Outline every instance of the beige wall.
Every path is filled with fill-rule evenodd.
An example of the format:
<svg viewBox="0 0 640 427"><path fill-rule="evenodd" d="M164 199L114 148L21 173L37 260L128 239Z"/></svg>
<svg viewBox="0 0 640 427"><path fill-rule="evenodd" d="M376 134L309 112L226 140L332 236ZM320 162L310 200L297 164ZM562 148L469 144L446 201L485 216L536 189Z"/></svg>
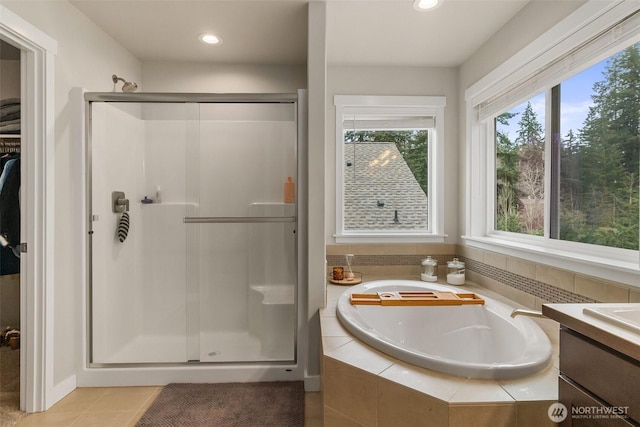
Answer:
<svg viewBox="0 0 640 427"><path fill-rule="evenodd" d="M307 88L306 75L306 65L228 65L197 63L156 62L143 62L142 67L142 79L145 91L150 92L219 93L294 93L299 89Z"/></svg>
<svg viewBox="0 0 640 427"><path fill-rule="evenodd" d="M81 292L84 280L82 276L84 257L79 243L84 239L78 226L84 219L81 215L81 192L82 173L79 147L82 141L74 139L74 131L79 125L80 118L74 105L69 98L70 90L74 87L83 87L90 91L111 91L113 87L112 74L122 75L133 81L139 81L141 77L141 66L139 61L67 1L2 1L3 5L58 42L58 50L55 60L55 113L55 172L54 255L54 331L54 363L53 382L57 384L73 376L77 368L76 352L80 345L80 330Z"/></svg>

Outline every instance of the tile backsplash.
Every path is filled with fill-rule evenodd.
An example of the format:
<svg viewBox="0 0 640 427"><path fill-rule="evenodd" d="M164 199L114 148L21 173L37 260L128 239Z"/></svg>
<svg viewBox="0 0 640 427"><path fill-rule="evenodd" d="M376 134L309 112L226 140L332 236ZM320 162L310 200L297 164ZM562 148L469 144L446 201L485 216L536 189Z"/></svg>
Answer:
<svg viewBox="0 0 640 427"><path fill-rule="evenodd" d="M438 261L440 278L444 278L446 270L446 262L456 257L466 263L467 279L530 307L538 308L543 303L636 302L640 302L640 290L618 283L607 281L501 254L450 244L396 244L392 245L327 245L327 266L345 265L345 253L354 253L354 258L352 264L354 271L362 272L365 280L369 277L414 277L419 280L422 259L430 256Z"/></svg>

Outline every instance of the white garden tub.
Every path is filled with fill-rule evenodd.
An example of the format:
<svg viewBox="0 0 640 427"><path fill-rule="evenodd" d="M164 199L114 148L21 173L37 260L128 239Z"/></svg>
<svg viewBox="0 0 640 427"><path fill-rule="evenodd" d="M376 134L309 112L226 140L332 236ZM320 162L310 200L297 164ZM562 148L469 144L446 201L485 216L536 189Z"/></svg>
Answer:
<svg viewBox="0 0 640 427"><path fill-rule="evenodd" d="M485 301L485 305L439 306L399 306L351 305L350 298L351 293L374 293L388 291L441 291L464 292L459 288L408 280L383 280L364 283L350 288L338 298L337 315L342 325L359 339L375 348L396 358L422 367L449 374L465 377L495 379L517 378L532 374L545 368L551 360L552 348L549 339L538 325L529 318L521 316L511 318L512 307L480 295Z"/></svg>

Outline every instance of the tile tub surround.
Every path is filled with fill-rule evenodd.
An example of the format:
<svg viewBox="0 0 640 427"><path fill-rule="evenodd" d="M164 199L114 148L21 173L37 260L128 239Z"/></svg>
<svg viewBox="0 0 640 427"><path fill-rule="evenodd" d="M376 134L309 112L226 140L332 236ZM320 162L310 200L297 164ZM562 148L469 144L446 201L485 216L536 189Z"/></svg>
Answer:
<svg viewBox="0 0 640 427"><path fill-rule="evenodd" d="M354 426L381 427L394 425L411 426L515 426L520 427L554 425L547 416L547 409L551 403L558 402L558 323L548 319L534 319L549 336L553 346L552 364L541 372L524 378L508 380L480 380L451 376L408 364L378 351L358 340L343 328L336 316L336 300L347 287L327 284L327 307L320 311L323 356L322 379L325 426ZM470 282L461 289L482 294L516 307L522 306ZM397 279L415 279L415 277L393 277ZM371 280L390 278L386 277L371 278Z"/></svg>
<svg viewBox="0 0 640 427"><path fill-rule="evenodd" d="M640 289L532 262L524 259L454 244L366 244L341 245L333 244L326 247L328 266L344 265L344 253L354 253L353 269L363 273L364 279L374 276L385 276L389 277L410 276L415 279L419 279L421 270L421 260L430 255L438 261L439 277L444 279L446 272L446 262L456 257L465 262L467 269L467 279L530 308L541 309L542 304L549 303L636 302L640 302Z"/></svg>

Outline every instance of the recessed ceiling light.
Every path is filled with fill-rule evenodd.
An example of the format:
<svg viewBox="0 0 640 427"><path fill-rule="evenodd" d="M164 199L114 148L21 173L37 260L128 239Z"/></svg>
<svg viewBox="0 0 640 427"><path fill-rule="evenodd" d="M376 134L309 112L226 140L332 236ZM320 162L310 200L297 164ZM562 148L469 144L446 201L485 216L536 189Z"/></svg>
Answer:
<svg viewBox="0 0 640 427"><path fill-rule="evenodd" d="M222 38L214 34L208 33L203 33L198 36L199 40L204 43L207 44L214 45L218 45L222 43Z"/></svg>
<svg viewBox="0 0 640 427"><path fill-rule="evenodd" d="M414 1L413 5L416 10L421 11L432 10L438 7L442 4L443 0L414 0Z"/></svg>

